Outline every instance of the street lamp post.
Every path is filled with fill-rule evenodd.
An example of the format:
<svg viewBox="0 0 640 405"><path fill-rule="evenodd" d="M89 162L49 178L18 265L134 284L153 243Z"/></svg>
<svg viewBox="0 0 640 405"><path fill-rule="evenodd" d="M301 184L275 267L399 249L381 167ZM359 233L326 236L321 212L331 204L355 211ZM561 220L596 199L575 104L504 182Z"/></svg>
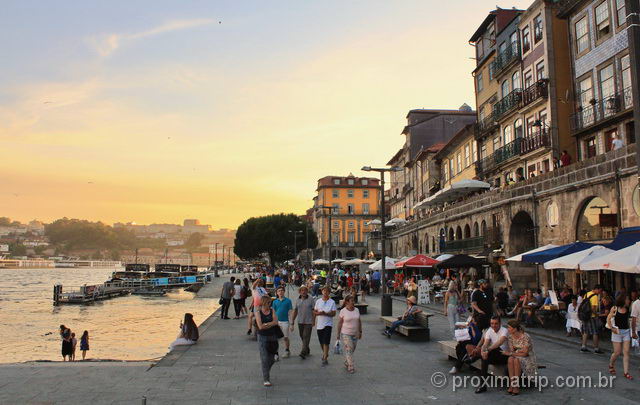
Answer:
<svg viewBox="0 0 640 405"><path fill-rule="evenodd" d="M218 268L217 267L218 263L218 245L221 243L215 243L215 260L214 267Z"/></svg>
<svg viewBox="0 0 640 405"><path fill-rule="evenodd" d="M299 230L291 231L293 230L289 230L288 232L293 234L294 238L294 243L293 247L294 255L294 261L296 260L297 254L297 235L298 233L302 233L303 232Z"/></svg>
<svg viewBox="0 0 640 405"><path fill-rule="evenodd" d="M331 266L332 256L332 230L331 226L332 218L332 213L333 207L331 206L327 206L323 205L318 207L318 208L323 209L328 209L328 240L329 266Z"/></svg>
<svg viewBox="0 0 640 405"><path fill-rule="evenodd" d="M387 290L385 277L386 269L386 241L385 218L385 209L384 188L385 184L384 175L387 172L396 172L404 170L400 167L380 168L373 168L369 166L366 166L361 169L367 172L376 172L380 173L380 207L379 211L380 213L381 229L380 233L381 243L381 264L382 270L381 277L382 291L381 316L391 316L391 306L385 307L385 301L391 302L390 297L386 297Z"/></svg>
<svg viewBox="0 0 640 405"><path fill-rule="evenodd" d="M222 265L224 268L225 264L225 246L226 245L222 244Z"/></svg>

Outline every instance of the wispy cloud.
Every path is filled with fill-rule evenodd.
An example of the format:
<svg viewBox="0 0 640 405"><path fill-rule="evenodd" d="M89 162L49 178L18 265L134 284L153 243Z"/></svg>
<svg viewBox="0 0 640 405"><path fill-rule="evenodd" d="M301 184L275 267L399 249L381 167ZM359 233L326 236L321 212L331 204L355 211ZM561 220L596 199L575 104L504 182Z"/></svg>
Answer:
<svg viewBox="0 0 640 405"><path fill-rule="evenodd" d="M198 19L175 20L169 21L157 26L141 32L125 34L111 33L89 38L89 42L102 57L107 57L117 50L125 42L152 37L160 34L194 28L201 26L213 24L216 20L209 18L196 18Z"/></svg>

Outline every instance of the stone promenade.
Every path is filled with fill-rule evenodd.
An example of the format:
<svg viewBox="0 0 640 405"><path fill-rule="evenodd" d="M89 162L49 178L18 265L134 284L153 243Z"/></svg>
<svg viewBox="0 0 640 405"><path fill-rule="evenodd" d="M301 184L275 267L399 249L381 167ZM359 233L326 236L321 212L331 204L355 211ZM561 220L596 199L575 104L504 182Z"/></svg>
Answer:
<svg viewBox="0 0 640 405"><path fill-rule="evenodd" d="M329 367L320 367L319 347L315 335L312 341L312 356L303 361L295 355L300 347L298 336L293 336L292 357L283 359L272 368L272 388L263 388L257 344L246 336L246 320L221 320L215 315L204 323L201 339L197 345L168 356L158 363L63 364L59 363L6 365L0 366L0 404L141 404L146 397L146 404L325 404L460 404L531 403L563 404L605 402L619 404L636 404L640 399L640 375L637 358L632 364L633 382L618 377L613 383L613 388L568 388L548 387L540 392L532 388L524 390L519 397L509 397L504 390L493 389L482 395L475 394L473 387L453 389L449 370L453 364L439 351L437 341L449 339L447 319L439 314L431 318L431 342L412 343L399 336L389 339L381 335L382 328L379 319L379 297L369 297L369 314L363 316L364 334L355 354L357 372L351 376L344 371L342 357L331 355ZM556 377L590 376L594 385L599 383L599 372L608 380L606 355L581 354L575 345L534 336L535 348L539 363L546 367L539 372L554 385ZM438 384L443 376L449 380L440 388L434 387L431 380L435 372ZM402 311L401 303L394 301L394 314ZM476 373L466 370L459 377L473 377ZM623 373L619 362L618 373Z"/></svg>

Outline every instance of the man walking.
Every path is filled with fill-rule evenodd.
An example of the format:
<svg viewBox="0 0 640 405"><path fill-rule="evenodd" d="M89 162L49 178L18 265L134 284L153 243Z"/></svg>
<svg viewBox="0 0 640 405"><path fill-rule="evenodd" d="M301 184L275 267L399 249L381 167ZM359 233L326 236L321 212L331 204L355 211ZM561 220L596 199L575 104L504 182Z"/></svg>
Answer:
<svg viewBox="0 0 640 405"><path fill-rule="evenodd" d="M231 300L235 292L234 285L235 277L231 276L230 281L224 282L221 293L222 306L221 313L221 319L230 319L228 316L229 307L230 307Z"/></svg>
<svg viewBox="0 0 640 405"><path fill-rule="evenodd" d="M289 325L289 313L292 309L292 303L290 299L284 296L285 292L285 288L281 286L276 290L277 299L273 301L272 306L275 312L278 319L278 323L284 335L285 349L285 357L290 357L290 347L289 334L290 330Z"/></svg>
<svg viewBox="0 0 640 405"><path fill-rule="evenodd" d="M601 285L596 285L593 290L586 294L584 297L585 302L578 307L578 315L582 323L582 339L581 352L589 352L587 345L588 337L593 336L594 353L600 354L604 353L599 348L599 336L602 331L603 326L600 319L601 305L600 297L603 289ZM590 305L590 312L588 308L586 313L581 310L582 305ZM588 317L585 319L582 318L583 314Z"/></svg>
<svg viewBox="0 0 640 405"><path fill-rule="evenodd" d="M478 327L482 331L488 327L493 313L493 303L494 299L493 294L489 287L489 284L487 280L482 279L478 282L480 288L474 291L471 296L471 305L477 320Z"/></svg>
<svg viewBox="0 0 640 405"><path fill-rule="evenodd" d="M313 317L314 301L309 295L309 289L305 286L299 287L299 296L294 309L293 312L290 323L290 330L293 331L296 318L298 318L298 327L300 336L302 340L302 348L299 356L303 359L310 355L310 350L309 345L314 321Z"/></svg>

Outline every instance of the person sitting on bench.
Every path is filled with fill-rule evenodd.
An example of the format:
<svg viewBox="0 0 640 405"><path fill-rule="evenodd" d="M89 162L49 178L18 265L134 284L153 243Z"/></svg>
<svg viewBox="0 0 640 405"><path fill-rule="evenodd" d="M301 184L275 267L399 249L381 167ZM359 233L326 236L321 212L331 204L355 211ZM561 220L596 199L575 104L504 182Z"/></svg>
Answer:
<svg viewBox="0 0 640 405"><path fill-rule="evenodd" d="M407 298L407 308L403 315L393 322L389 328L382 333L389 338L394 334L396 330L399 326L404 325L409 326L415 324L415 315L423 311L416 306L417 300L415 296L411 296Z"/></svg>
<svg viewBox="0 0 640 405"><path fill-rule="evenodd" d="M455 374L462 370L464 363L472 363L480 357L480 348L479 344L482 338L482 332L477 325L475 318L474 316L468 324L468 332L470 339L461 341L458 342L456 346L456 363L449 373Z"/></svg>
<svg viewBox="0 0 640 405"><path fill-rule="evenodd" d="M499 317L495 316L490 319L490 327L485 331L480 345L481 349L481 377L488 377L488 368L490 364L495 365L506 365L508 361L508 357L502 353L508 351L508 344L507 340L508 336L508 332L507 328L501 326L501 321ZM479 393L486 392L487 388L486 384L484 383L474 392Z"/></svg>

